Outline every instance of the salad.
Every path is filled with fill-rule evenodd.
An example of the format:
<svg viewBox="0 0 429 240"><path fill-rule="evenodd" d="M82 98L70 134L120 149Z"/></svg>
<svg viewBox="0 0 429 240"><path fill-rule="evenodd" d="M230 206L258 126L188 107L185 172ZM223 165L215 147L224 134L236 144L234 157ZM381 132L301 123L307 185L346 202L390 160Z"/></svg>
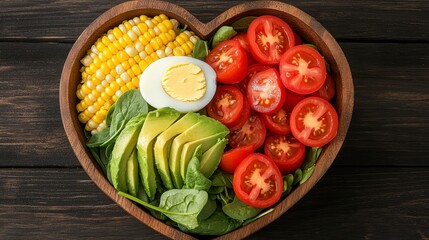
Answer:
<svg viewBox="0 0 429 240"><path fill-rule="evenodd" d="M307 43L283 20L271 15L243 18L228 26L221 27L209 41L202 40L175 20L162 14L154 17L140 16L123 22L100 37L82 60L82 81L75 92L79 100L76 108L88 138L87 145L96 161L119 194L141 205L155 217L186 232L204 235L222 235L272 212L275 204L310 177L323 147L335 137L338 129L338 115L331 102L335 94L335 83L330 73L329 65L314 45Z"/></svg>

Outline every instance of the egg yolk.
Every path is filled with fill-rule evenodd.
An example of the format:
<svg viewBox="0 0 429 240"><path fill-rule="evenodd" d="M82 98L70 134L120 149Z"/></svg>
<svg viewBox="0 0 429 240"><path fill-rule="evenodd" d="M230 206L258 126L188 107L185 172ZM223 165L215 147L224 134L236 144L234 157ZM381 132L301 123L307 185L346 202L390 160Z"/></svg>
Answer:
<svg viewBox="0 0 429 240"><path fill-rule="evenodd" d="M168 95L177 100L185 102L191 102L196 101L200 99L205 95L206 91L206 79L204 73L200 67L192 63L179 63L171 66L165 71L162 80L162 86L164 90Z"/></svg>

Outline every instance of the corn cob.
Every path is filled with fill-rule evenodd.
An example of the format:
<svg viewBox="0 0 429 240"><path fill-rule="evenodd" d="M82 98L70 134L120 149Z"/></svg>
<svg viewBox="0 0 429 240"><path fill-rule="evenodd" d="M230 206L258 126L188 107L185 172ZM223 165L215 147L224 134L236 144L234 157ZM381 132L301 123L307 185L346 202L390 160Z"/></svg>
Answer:
<svg viewBox="0 0 429 240"><path fill-rule="evenodd" d="M85 124L85 130L95 134L107 127L105 119L108 111L110 107L125 91L138 88L140 75L146 68L150 64L157 59L170 56L191 56L194 45L198 38L192 31L186 31L180 32L178 20L173 19L169 19L166 15L162 14L151 18L143 15L123 22L118 26L110 30L96 41L87 52L87 55L81 59L82 66L81 70L82 80L77 89L76 94L80 101L76 107L79 120Z"/></svg>

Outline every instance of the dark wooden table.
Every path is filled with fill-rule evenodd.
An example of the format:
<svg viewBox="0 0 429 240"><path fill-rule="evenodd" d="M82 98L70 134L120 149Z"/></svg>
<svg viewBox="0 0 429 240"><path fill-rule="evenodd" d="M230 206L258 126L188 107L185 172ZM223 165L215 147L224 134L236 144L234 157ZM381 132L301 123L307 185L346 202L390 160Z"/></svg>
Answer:
<svg viewBox="0 0 429 240"><path fill-rule="evenodd" d="M350 63L355 85L355 109L349 132L343 147L333 166L311 192L275 222L252 235L248 239L429 239L429 4L427 0L401 1L355 1L351 0L317 1L302 0L289 2L316 18L338 40ZM123 1L119 0L65 1L4 1L0 2L0 205L0 239L164 239L163 235L140 223L121 209L95 186L83 170L72 151L63 129L60 116L58 94L61 70L71 46L85 27L104 11ZM204 21L208 21L224 10L243 1L226 1L174 1Z"/></svg>

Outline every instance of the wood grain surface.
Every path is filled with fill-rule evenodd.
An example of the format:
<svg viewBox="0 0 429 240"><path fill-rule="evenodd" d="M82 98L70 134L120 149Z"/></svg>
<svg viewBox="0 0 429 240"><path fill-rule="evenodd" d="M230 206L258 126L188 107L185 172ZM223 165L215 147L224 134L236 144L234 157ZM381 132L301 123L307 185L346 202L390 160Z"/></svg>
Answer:
<svg viewBox="0 0 429 240"><path fill-rule="evenodd" d="M316 18L339 42L350 64L355 86L355 108L350 128L342 149L333 166L315 187L301 201L273 223L252 235L248 239L368 239L429 239L429 233L429 149L429 6L426 1L287 1ZM72 44L83 30L104 11L123 1L81 1L14 1L0 1L0 216L0 239L101 239L165 239L165 237L139 222L122 210L91 182L74 155L65 135L60 118L58 92L62 67ZM207 22L228 8L244 1L170 1L185 8L201 20Z"/></svg>

